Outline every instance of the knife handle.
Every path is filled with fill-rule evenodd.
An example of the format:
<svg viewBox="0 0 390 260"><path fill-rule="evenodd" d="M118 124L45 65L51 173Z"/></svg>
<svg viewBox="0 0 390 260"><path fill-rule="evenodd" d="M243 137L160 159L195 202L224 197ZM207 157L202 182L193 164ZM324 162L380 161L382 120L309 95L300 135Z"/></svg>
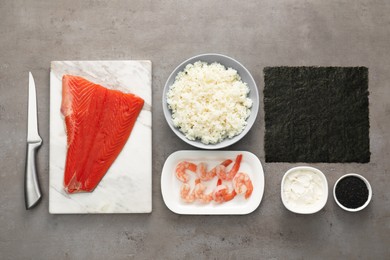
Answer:
<svg viewBox="0 0 390 260"><path fill-rule="evenodd" d="M41 193L37 176L35 161L35 157L37 149L41 146L41 142L37 142L33 143L27 143L27 157L26 161L25 182L25 204L27 210L32 208L37 205L37 204L41 198Z"/></svg>

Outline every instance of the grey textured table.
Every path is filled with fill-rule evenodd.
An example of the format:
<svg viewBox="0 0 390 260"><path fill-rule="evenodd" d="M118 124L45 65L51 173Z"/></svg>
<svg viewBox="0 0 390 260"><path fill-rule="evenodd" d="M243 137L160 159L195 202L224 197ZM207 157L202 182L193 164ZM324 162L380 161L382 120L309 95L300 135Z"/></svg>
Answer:
<svg viewBox="0 0 390 260"><path fill-rule="evenodd" d="M390 2L385 0L271 1L170 1L112 1L94 0L40 1L2 0L0 4L0 188L0 259L78 259L171 258L199 257L204 258L325 259L346 257L352 259L388 259L390 255L390 172L390 102ZM280 199L280 182L284 171L299 164L276 163L264 163L263 139L264 135L263 106L261 101L259 117L250 133L230 150L247 150L256 154L264 164L266 184L263 201L257 211L245 216L181 216L168 211L162 199L160 185L161 170L165 160L174 150L193 149L177 138L166 124L161 107L161 96L165 81L175 66L188 57L205 52L216 52L231 56L242 62L252 73L258 85L262 98L264 66L285 65L312 65L369 66L371 163L365 164L313 164L325 173L331 188L338 177L349 172L362 173L371 183L374 191L372 203L363 212L352 214L340 210L330 195L326 208L314 215L304 216L291 213L284 208ZM149 215L48 215L49 98L49 68L51 60L99 60L104 59L151 59L153 64L153 213ZM24 210L23 188L25 148L28 74L30 70L34 73L38 91L40 132L45 142L38 155L38 165L44 197L42 201L33 211Z"/></svg>

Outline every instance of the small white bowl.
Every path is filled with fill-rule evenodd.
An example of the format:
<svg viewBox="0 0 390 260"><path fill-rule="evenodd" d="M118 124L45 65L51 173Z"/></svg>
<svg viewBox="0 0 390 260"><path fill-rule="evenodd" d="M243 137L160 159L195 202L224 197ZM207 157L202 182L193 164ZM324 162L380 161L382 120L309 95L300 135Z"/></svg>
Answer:
<svg viewBox="0 0 390 260"><path fill-rule="evenodd" d="M370 183L362 176L358 174L354 173L350 173L342 176L338 179L334 185L333 190L333 196L336 203L343 209L350 212L355 212L360 211L366 207L370 203L372 196L372 189ZM361 179L362 180L363 180L367 187L368 191L368 198L366 202L361 207L355 208L348 208L342 205L338 200L336 196L336 187L340 180L344 179L345 178L349 176L353 176Z"/></svg>
<svg viewBox="0 0 390 260"><path fill-rule="evenodd" d="M292 212L300 214L312 214L317 212L321 210L325 205L327 201L328 197L328 185L327 180L324 174L319 170L315 168L307 166L298 166L300 167L296 167L292 168L285 173L281 182L281 198L283 203L286 208ZM302 171L302 170L306 171L310 171L315 173L319 175L322 181L323 189L323 195L320 200L310 206L296 207L288 203L287 199L285 197L284 191L285 181L288 176L292 173L298 171Z"/></svg>

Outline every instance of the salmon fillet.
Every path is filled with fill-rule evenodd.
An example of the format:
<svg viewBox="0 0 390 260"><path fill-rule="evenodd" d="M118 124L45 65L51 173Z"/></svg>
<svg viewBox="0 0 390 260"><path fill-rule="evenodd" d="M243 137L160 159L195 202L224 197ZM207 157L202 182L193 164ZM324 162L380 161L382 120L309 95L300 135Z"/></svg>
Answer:
<svg viewBox="0 0 390 260"><path fill-rule="evenodd" d="M62 95L61 112L65 118L66 131L67 135L67 153L64 177L64 185L65 191L69 193L82 192L92 192L97 186L123 148L129 137L138 116L144 104L144 100L136 95L109 89L78 76L64 75L62 81Z"/></svg>

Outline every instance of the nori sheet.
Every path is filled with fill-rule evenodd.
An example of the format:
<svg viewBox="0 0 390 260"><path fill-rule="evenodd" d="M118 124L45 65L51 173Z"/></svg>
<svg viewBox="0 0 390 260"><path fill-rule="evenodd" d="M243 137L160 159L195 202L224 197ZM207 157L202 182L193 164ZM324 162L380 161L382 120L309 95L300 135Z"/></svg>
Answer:
<svg viewBox="0 0 390 260"><path fill-rule="evenodd" d="M366 163L370 161L369 139L368 80L368 68L364 67L265 67L264 75L265 145L265 162L325 162L336 163L351 162Z"/></svg>

